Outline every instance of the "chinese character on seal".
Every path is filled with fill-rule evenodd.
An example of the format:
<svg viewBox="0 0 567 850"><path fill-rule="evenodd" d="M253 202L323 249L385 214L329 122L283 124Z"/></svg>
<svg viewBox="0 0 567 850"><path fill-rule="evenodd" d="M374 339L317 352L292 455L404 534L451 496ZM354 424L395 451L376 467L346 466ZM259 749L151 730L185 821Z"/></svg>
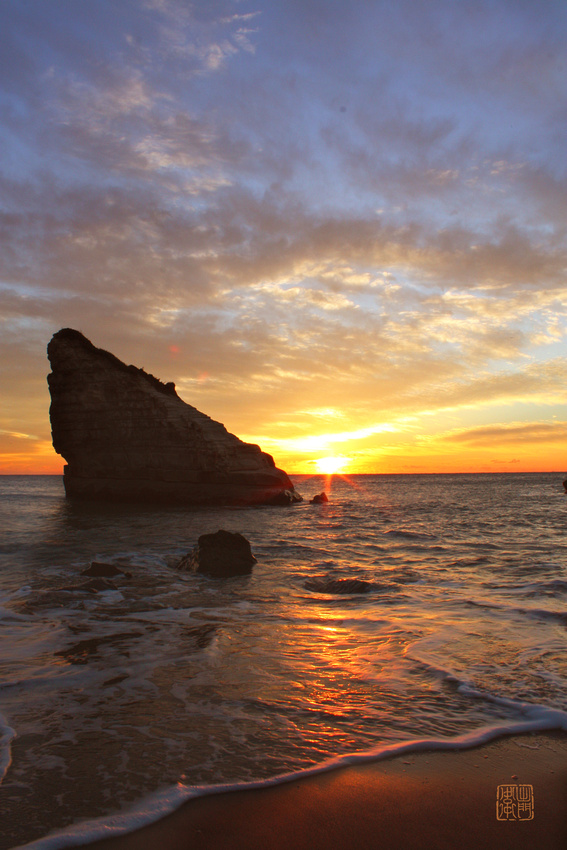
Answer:
<svg viewBox="0 0 567 850"><path fill-rule="evenodd" d="M500 785L497 789L496 814L498 820L517 820L522 821L534 819L534 803L533 786L529 785L509 784L510 785Z"/></svg>

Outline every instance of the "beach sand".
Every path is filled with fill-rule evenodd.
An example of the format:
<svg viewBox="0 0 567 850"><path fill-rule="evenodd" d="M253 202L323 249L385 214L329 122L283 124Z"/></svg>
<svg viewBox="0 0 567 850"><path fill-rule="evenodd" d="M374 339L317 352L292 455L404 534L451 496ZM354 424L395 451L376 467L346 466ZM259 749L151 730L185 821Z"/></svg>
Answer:
<svg viewBox="0 0 567 850"><path fill-rule="evenodd" d="M263 788L209 794L188 801L172 814L136 832L87 845L93 850L245 850L335 850L347 848L382 850L532 850L565 850L567 846L567 734L558 732L530 734L501 738L479 747L463 750L437 750L408 753L360 765L341 768ZM498 786L512 786L510 806L504 799L497 818ZM513 801L520 796L529 798L520 807Z"/></svg>

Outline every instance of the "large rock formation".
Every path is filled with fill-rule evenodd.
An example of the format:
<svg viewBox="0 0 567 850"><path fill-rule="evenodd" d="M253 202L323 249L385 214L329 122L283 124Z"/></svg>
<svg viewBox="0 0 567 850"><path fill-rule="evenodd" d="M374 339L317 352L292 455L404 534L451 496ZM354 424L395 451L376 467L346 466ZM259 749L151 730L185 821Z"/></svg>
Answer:
<svg viewBox="0 0 567 850"><path fill-rule="evenodd" d="M143 370L124 363L110 353L96 347L77 330L63 329L54 335L47 348L52 370L48 380L51 397L50 415L54 449L65 458L64 481L67 496L103 500L109 499L183 503L196 505L217 504L262 504L301 501L286 473L276 468L272 457L255 445L245 443L227 431L225 427L180 399L173 383L165 384Z"/></svg>

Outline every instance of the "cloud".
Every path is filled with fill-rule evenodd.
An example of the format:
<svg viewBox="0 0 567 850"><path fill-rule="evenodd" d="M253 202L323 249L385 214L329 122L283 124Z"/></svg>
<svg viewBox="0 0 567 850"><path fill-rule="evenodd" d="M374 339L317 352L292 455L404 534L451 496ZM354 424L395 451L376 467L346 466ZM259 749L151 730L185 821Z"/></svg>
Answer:
<svg viewBox="0 0 567 850"><path fill-rule="evenodd" d="M37 440L38 438L32 435L15 432L11 432L0 429L0 434L2 438L8 438L16 440L22 440L20 439L31 440Z"/></svg>
<svg viewBox="0 0 567 850"><path fill-rule="evenodd" d="M463 443L478 447L492 448L496 445L516 444L525 446L543 443L564 444L567 437L567 422L562 422L544 423L510 423L499 425L469 429L451 434L445 435L444 439L450 442Z"/></svg>
<svg viewBox="0 0 567 850"><path fill-rule="evenodd" d="M0 176L0 319L5 336L2 351L16 365L6 384L11 406L6 431L45 434L45 389L21 412L42 426L17 424L18 382L35 388L44 381L46 340L61 326L78 327L96 343L178 385L191 401L238 431L268 433L274 423L288 423L290 440L300 439L319 418L305 411L334 409L342 416L340 433L378 435L384 423L434 410L449 412L510 405L520 399L535 405L562 398L567 303L562 104L565 84L558 67L565 22L555 5L537 13L513 2L363 4L354 8L317 1L266 4L164 0L114 2L111 21L107 4L86 0L65 17L34 0L27 12L12 2L4 13L3 44L13 60L2 95L4 171Z"/></svg>

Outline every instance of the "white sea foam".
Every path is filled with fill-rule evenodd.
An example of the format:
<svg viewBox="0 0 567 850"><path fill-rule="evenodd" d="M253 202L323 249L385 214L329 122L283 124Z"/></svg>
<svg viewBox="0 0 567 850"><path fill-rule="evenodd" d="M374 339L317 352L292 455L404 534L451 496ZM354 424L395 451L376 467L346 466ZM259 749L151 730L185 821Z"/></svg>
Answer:
<svg viewBox="0 0 567 850"><path fill-rule="evenodd" d="M418 739L373 750L330 759L309 769L280 775L266 780L245 783L208 786L188 786L181 783L147 797L128 811L75 825L14 849L19 850L60 850L67 847L87 845L95 841L127 834L157 821L174 811L191 799L234 791L253 790L275 786L349 766L353 767L405 754L427 751L457 751L480 746L502 737L527 733L560 730L567 732L567 712L549 711L546 707L525 705L526 721L505 726L486 728L450 739Z"/></svg>
<svg viewBox="0 0 567 850"><path fill-rule="evenodd" d="M6 722L2 715L0 713L0 784L1 784L11 764L11 742L15 736L15 732Z"/></svg>

